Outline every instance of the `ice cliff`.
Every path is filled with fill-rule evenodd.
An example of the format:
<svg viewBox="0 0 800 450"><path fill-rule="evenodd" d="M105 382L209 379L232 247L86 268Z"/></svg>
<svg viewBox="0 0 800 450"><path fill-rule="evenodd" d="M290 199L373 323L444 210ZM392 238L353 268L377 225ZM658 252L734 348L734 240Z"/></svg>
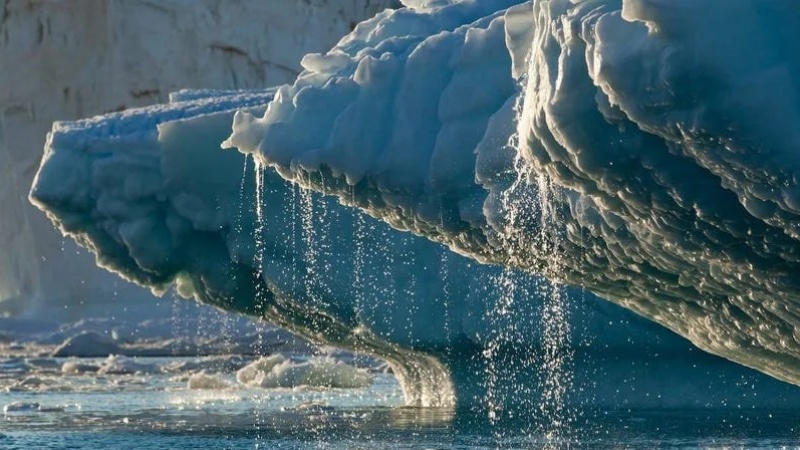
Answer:
<svg viewBox="0 0 800 450"><path fill-rule="evenodd" d="M795 181L791 121L798 108L793 89L792 21L800 12L791 2L744 0L724 9L688 0L485 1L416 1L363 22L327 53L306 55L295 83L262 92L182 94L172 104L54 125L31 196L58 227L94 252L100 265L159 292L176 283L180 292L229 309L264 317L313 339L372 353L393 363L411 405L503 403L504 387L557 415L558 404L658 407L796 406L799 389L694 349L687 342L640 316L669 328L703 349L794 384L800 382L796 339L797 237L793 227ZM224 142L256 160L218 149L233 122L233 134ZM576 287L554 287L533 272ZM374 218L364 217L341 205L357 207ZM633 312L598 299L582 287Z"/></svg>
<svg viewBox="0 0 800 450"><path fill-rule="evenodd" d="M354 24L396 3L390 0L315 0L300 2L289 0L254 1L250 0L83 0L79 2L4 0L0 4L0 172L0 283L0 315L49 311L65 319L81 317L86 314L110 314L137 309L148 293L97 269L92 257L61 237L25 199L40 159L45 134L55 120L68 120L166 101L170 92L184 88L245 89L291 82L301 70L299 60L304 53L327 49Z"/></svg>

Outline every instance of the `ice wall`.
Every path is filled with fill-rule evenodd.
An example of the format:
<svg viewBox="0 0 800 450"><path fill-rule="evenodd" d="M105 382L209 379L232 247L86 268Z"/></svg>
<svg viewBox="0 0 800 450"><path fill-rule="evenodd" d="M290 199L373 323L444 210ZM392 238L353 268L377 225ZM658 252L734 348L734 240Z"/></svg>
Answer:
<svg viewBox="0 0 800 450"><path fill-rule="evenodd" d="M299 2L292 0L102 0L56 1L5 0L0 3L0 131L6 145L0 145L0 249L0 315L48 308L57 310L60 317L78 317L89 303L106 314L108 305L125 304L132 309L146 293L95 268L92 255L86 254L54 232L44 217L29 206L26 197L41 155L45 135L54 121L79 118L167 100L168 93L183 88L243 89L265 87L291 81L300 72L299 60L303 54L328 48L357 22L395 4L390 0L315 0Z"/></svg>
<svg viewBox="0 0 800 450"><path fill-rule="evenodd" d="M262 118L238 113L229 144L277 168L283 177L357 206L397 228L428 236L478 260L519 267L586 288L681 334L701 348L793 383L800 383L797 298L800 293L796 196L798 191L796 116L800 113L796 40L800 10L794 1L743 0L723 7L709 2L637 0L542 0L505 10L513 2L438 2L429 8L421 4L365 22L328 53L304 57L305 72L292 85L282 87ZM525 75L523 92L514 78Z"/></svg>

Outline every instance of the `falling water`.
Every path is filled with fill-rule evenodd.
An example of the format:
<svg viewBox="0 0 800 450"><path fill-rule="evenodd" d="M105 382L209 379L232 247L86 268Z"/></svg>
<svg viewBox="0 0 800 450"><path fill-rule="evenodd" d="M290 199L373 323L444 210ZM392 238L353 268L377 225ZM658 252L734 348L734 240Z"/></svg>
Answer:
<svg viewBox="0 0 800 450"><path fill-rule="evenodd" d="M568 409L566 405L566 397L574 379L572 371L573 352L570 340L571 334L568 299L562 286L556 282L543 279L539 288L543 298L547 299L541 318L542 342L542 364L541 369L543 373L544 393L540 408L542 415L551 418L547 423L549 427L542 430L548 441L561 441L569 439L570 422L575 420L575 412ZM539 173L536 177L540 209L540 221L543 235L542 244L539 248L544 252L546 264L546 274L557 274L561 272L563 261L559 254L561 239L561 226L563 222L554 206L555 200L560 194L558 188L551 183L549 177Z"/></svg>
<svg viewBox="0 0 800 450"><path fill-rule="evenodd" d="M263 279L264 261L266 242L264 236L266 224L265 222L266 206L264 200L265 178L265 166L256 160L255 165L255 191L256 221L254 233L255 245L255 252L254 259L257 279ZM259 310L265 307L266 300L266 294L263 283L258 283L256 293L256 309Z"/></svg>
<svg viewBox="0 0 800 450"><path fill-rule="evenodd" d="M186 316L182 310L184 302L174 289L170 296L171 304L171 317L170 319L173 336L181 336L186 334L185 329L187 329L186 322ZM174 345L171 350L172 354L176 356L183 352L184 349L180 349L178 345Z"/></svg>
<svg viewBox="0 0 800 450"><path fill-rule="evenodd" d="M246 192L246 188L247 176L249 172L249 162L251 157L249 155L244 158L243 169L240 180L238 196L238 205L235 218L234 219L233 231L236 237L233 251L236 255L241 249L241 243L245 232L244 227L245 208L250 208L251 204L245 196Z"/></svg>
<svg viewBox="0 0 800 450"><path fill-rule="evenodd" d="M449 256L450 252L443 248L440 251L440 270L439 275L441 280L442 290L442 300L444 314L443 321L444 325L443 330L446 342L451 342L452 325L451 322L452 319L450 309L452 301L451 296L451 288L450 283L452 282L450 274L450 263ZM445 353L449 359L452 352L452 348L449 344L445 349Z"/></svg>
<svg viewBox="0 0 800 450"><path fill-rule="evenodd" d="M306 295L310 302L320 304L320 296L317 287L317 277L315 271L317 271L319 251L317 239L317 230L315 224L315 208L313 194L311 190L301 188L299 198L302 241L305 249L303 262L305 265L305 272L303 275L303 282Z"/></svg>
<svg viewBox="0 0 800 450"><path fill-rule="evenodd" d="M495 424L507 419L513 419L519 414L534 414L537 403L537 392L534 385L519 379L519 375L534 373L536 369L535 353L529 349L529 339L528 334L535 326L523 303L514 301L518 298L529 298L533 293L531 279L511 269L503 269L500 273L489 277L488 284L488 298L495 303L489 310L489 320L492 333L484 350L483 355L486 361L486 401L490 423ZM502 428L498 428L495 434L496 439L503 441Z"/></svg>
<svg viewBox="0 0 800 450"><path fill-rule="evenodd" d="M254 230L255 250L254 260L256 272L255 275L259 280L263 279L264 262L266 242L264 236L266 229L265 217L266 211L266 207L264 199L265 179L265 166L255 159L255 202L256 222ZM255 439L255 448L260 448L260 443L263 439L262 433L263 419L259 409L264 399L259 398L255 400L256 405L254 417L255 421L256 434ZM255 304L256 308L263 316L263 309L266 305L266 299L265 285L259 282L256 286ZM260 322L257 328L256 354L261 354L265 348L262 339L263 331L260 327Z"/></svg>
<svg viewBox="0 0 800 450"><path fill-rule="evenodd" d="M407 268L408 278L403 281L402 288L402 296L405 300L406 307L409 312L405 326L408 342L414 345L414 332L415 324L414 317L416 317L419 311L419 299L417 294L418 282L416 272L413 267L419 266L420 261L417 253L413 251L413 238L408 235L404 235L402 239L402 253L399 253L401 264Z"/></svg>
<svg viewBox="0 0 800 450"><path fill-rule="evenodd" d="M353 237L354 253L353 268L354 308L357 314L362 314L365 304L364 285L364 268L365 260L364 241L366 234L365 224L363 215L353 210L350 211L353 216ZM355 204L355 189L353 186L351 193L351 198L352 204Z"/></svg>
<svg viewBox="0 0 800 450"><path fill-rule="evenodd" d="M483 355L486 361L486 399L489 421L494 424L502 419L507 402L511 402L512 398L503 395L503 393L514 392L513 401L518 411L534 415L531 420L536 423L543 419L536 417L537 397L529 385L524 385L508 377L516 374L533 373L537 372L536 360L523 352L528 346L525 334L536 328L536 323L525 323L525 315L519 313L522 306L514 301L518 297L524 298L533 293L529 277L519 274L512 269L506 268L489 280L489 291L487 296L494 301L493 307L488 308L490 327L492 334L487 343ZM512 184L502 193L501 204L506 220L503 231L498 237L508 251L510 258L520 258L524 250L524 236L528 235L529 210L520 199L527 198L530 188L519 174ZM495 437L502 441L502 436Z"/></svg>
<svg viewBox="0 0 800 450"><path fill-rule="evenodd" d="M507 344L513 348L526 346L520 330L521 322L506 320L516 314L514 297L527 298L533 296L544 299L534 328L540 330L540 341L536 355L530 358L512 357L514 369L536 374L539 381L539 396L532 396L530 392L519 392L517 398L534 397L535 404L524 405L523 409L531 413L535 426L535 434L544 438L546 443L558 444L569 440L569 428L575 414L567 406L567 396L573 381L569 307L561 286L546 279L529 275L517 275L511 270L505 270L494 281L496 304L490 320L504 326L486 348L488 375L487 387L490 418L496 418L502 405L492 395L499 381L497 367L509 363L498 355L501 345ZM522 158L520 134L511 137L508 147L516 151L514 166L516 176L502 195L501 202L505 220L503 232L498 236L507 252L510 266L525 266L524 261L530 259L530 251L539 252L537 259L544 262L543 274L550 278L557 277L561 270L560 250L562 222L554 200L561 194L545 174L535 173L530 165ZM523 103L521 98L517 106L517 120L521 120ZM526 386L515 386L515 391L525 390Z"/></svg>

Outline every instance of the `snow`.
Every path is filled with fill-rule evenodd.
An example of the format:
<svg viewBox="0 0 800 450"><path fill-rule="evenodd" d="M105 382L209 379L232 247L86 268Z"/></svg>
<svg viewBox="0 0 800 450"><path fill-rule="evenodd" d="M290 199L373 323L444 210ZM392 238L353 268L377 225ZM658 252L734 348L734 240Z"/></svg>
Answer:
<svg viewBox="0 0 800 450"><path fill-rule="evenodd" d="M530 399L547 398L548 383L573 383L568 400L580 404L650 407L779 407L796 404L799 389L698 350L648 318L682 335L701 348L787 381L800 383L792 297L797 296L791 200L792 170L787 135L770 135L783 119L743 121L773 99L752 94L774 67L737 60L725 59L726 39L703 39L703 6L684 0L671 16L660 1L544 0L533 3L498 1L406 2L415 8L383 13L359 25L329 52L303 57L304 70L293 84L249 95L226 92L180 93L171 104L54 125L31 197L61 231L92 250L101 266L160 293L177 284L180 293L223 308L265 318L316 341L369 353L390 362L410 405L431 406L472 405L486 399L488 372L508 386L526 386ZM775 20L791 9L745 1L723 14L727 23L753 25L753 20ZM744 48L754 51L770 29L719 25L714 32L735 42L755 36ZM281 368L292 386L314 370L284 360L245 377L250 383ZM560 295L531 271L586 288L620 305L616 306L575 287L564 287ZM573 356L561 375L542 357L559 349ZM553 307L566 320L553 343ZM356 206L374 218L362 216L345 206ZM792 112L791 105L780 104L779 114ZM768 142L769 148L752 148L751 142Z"/></svg>
<svg viewBox="0 0 800 450"><path fill-rule="evenodd" d="M48 312L52 316L67 321L88 315L146 317L169 312L169 301L157 308L147 292L96 269L92 256L54 232L48 221L25 200L41 156L45 136L54 121L76 119L166 101L170 92L183 88L222 90L265 87L291 81L301 69L299 60L306 52L323 50L334 44L355 23L395 4L393 0L314 0L299 2L292 0L159 0L88 0L77 2L8 0L0 13L0 61L14 61L0 66L0 207L3 211L0 228L0 316Z"/></svg>

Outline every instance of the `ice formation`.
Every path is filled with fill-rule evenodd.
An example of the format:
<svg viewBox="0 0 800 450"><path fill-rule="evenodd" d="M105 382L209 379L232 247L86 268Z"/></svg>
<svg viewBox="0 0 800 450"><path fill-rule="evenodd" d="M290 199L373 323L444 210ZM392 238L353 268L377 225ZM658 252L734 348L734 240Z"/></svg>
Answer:
<svg viewBox="0 0 800 450"><path fill-rule="evenodd" d="M93 332L85 332L70 338L52 352L51 356L56 357L106 357L113 354L119 354L120 350L119 345L115 342L110 337Z"/></svg>
<svg viewBox="0 0 800 450"><path fill-rule="evenodd" d="M124 356L110 355L103 362L100 366L97 373L101 375L110 375L146 374L155 373L161 370L156 363L141 362L134 358L129 358Z"/></svg>
<svg viewBox="0 0 800 450"><path fill-rule="evenodd" d="M94 373L100 370L100 366L95 365L83 363L76 361L68 361L62 364L61 372L65 375L77 375L89 373Z"/></svg>
<svg viewBox="0 0 800 450"><path fill-rule="evenodd" d="M175 284L181 293L230 310L264 317L316 341L370 353L389 361L402 384L408 404L429 405L481 405L490 395L493 403L502 403L507 388L524 385L532 404L542 396L536 376L569 383L570 373L542 374L541 347L572 346L575 391L573 401L600 405L677 406L724 406L733 399L746 405L789 405L797 398L793 388L692 349L684 340L611 304L576 289L566 289L564 306L572 325L566 325L562 342L546 343L547 318L542 297L551 290L548 283L523 273L473 262L423 238L403 233L327 198L297 189L271 171L258 170L240 153L218 149L230 130L235 108L265 104L275 92L181 94L172 104L123 112L77 122L55 124L31 197L64 232L93 250L100 265L160 293ZM693 395L667 395L674 387L691 382ZM282 362L273 360L268 369L241 371L244 382ZM753 384L765 395L749 396ZM503 381L487 385L486 376Z"/></svg>
<svg viewBox="0 0 800 450"><path fill-rule="evenodd" d="M236 374L237 381L242 384L250 384L256 382L257 378L272 371L273 368L286 361L286 358L280 354L276 354L264 357L263 357L238 370Z"/></svg>
<svg viewBox="0 0 800 450"><path fill-rule="evenodd" d="M219 92L183 93L167 105L54 125L31 196L61 230L95 252L99 265L158 292L176 284L181 293L221 307L263 317L318 341L371 353L390 362L411 405L440 405L504 402L500 389L522 387L525 399L606 406L794 406L800 394L797 388L696 350L672 333L575 287L555 288L532 272L586 288L680 334L703 349L798 384L793 304L794 237L791 228L791 163L783 164L789 142L767 133L782 122L765 117L745 122L746 111L772 101L755 87L768 75L791 82L790 40L780 38L779 27L757 28L754 21L787 20L795 8L744 0L724 13L725 17L712 39L701 25L707 9L687 0L671 2L625 0L455 1L407 1L408 8L385 12L359 25L330 52L305 56L304 71L292 86L246 94ZM738 34L749 36L746 50L756 52L772 37L782 50L759 55L759 70L746 71L749 59L723 59ZM228 142L257 161L218 148L234 122ZM489 266L449 252L435 243L383 224L429 238ZM360 215L342 205L356 206L384 222ZM764 148L750 149L748 142L764 142ZM323 194L296 189L292 182Z"/></svg>
<svg viewBox="0 0 800 450"><path fill-rule="evenodd" d="M800 293L797 216L800 209L796 154L798 102L796 84L800 70L795 32L800 10L793 1L742 1L719 8L691 0L665 2L650 0L543 0L502 10L509 2L453 2L434 8L405 9L364 23L328 53L304 58L306 70L292 86L282 87L262 119L239 113L229 143L275 167L282 176L360 207L396 227L427 236L479 260L520 267L583 287L674 330L702 348L792 383L800 383L800 351L796 299ZM523 75L524 99L514 77Z"/></svg>

